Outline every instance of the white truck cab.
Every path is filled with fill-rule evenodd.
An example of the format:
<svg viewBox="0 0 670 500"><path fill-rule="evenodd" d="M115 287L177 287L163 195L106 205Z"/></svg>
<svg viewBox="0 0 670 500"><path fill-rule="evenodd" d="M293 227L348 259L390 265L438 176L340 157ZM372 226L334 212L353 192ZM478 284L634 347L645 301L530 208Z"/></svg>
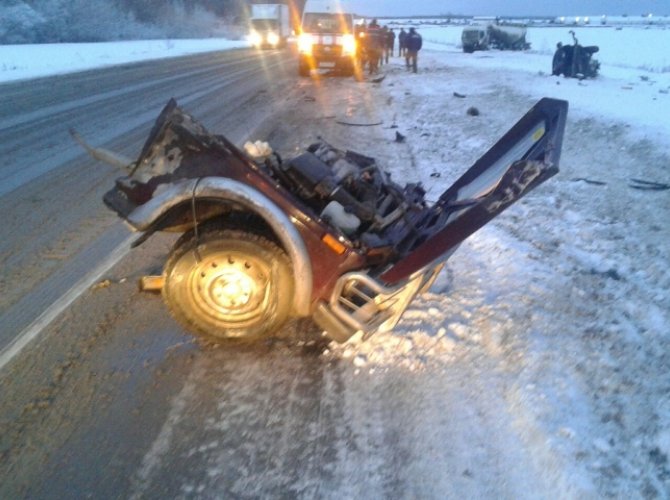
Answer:
<svg viewBox="0 0 670 500"><path fill-rule="evenodd" d="M327 69L340 72L347 75L353 75L355 69L357 49L354 33L354 17L346 2L334 0L307 0L303 12L300 33L298 39L299 65L299 75L308 77L312 69Z"/></svg>

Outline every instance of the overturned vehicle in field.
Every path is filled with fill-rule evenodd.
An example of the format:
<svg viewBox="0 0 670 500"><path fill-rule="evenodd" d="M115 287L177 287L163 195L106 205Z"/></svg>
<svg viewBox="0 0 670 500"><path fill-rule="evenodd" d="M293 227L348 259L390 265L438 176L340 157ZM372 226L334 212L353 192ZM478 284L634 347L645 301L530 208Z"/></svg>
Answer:
<svg viewBox="0 0 670 500"><path fill-rule="evenodd" d="M600 65L599 61L594 59L592 55L599 51L599 46L583 46L579 44L574 31L570 30L573 40L573 45L564 45L560 42L557 43L557 47L552 60L552 75L557 76L563 75L567 77L582 79L587 78L596 78Z"/></svg>
<svg viewBox="0 0 670 500"><path fill-rule="evenodd" d="M104 197L104 203L143 235L134 244L140 244L157 231L183 232L171 251L159 281L169 311L188 329L221 338L256 338L274 334L288 317L312 317L330 338L343 342L358 331L366 335L392 329L414 297L428 289L448 258L465 239L535 187L557 173L567 112L567 102L544 98L432 204L426 202L421 184L397 185L371 156L339 149L322 141L308 147L303 153L286 160L275 154L255 159L222 136L210 133L172 101L162 110L137 160L126 165L127 172ZM94 157L115 164L124 164L107 151L86 146Z"/></svg>

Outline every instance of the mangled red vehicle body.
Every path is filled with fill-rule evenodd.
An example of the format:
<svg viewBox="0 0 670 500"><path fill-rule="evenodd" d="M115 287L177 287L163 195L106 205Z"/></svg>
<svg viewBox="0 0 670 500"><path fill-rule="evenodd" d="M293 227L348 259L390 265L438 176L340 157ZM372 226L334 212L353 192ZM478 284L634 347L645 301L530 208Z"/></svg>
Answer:
<svg viewBox="0 0 670 500"><path fill-rule="evenodd" d="M287 160L273 154L260 159L251 157L220 135L213 135L172 101L162 110L138 159L126 165L128 171L105 196L103 201L134 229L144 233L135 244L140 244L157 231L183 232L168 257L161 280L163 297L174 317L190 330L222 338L257 338L274 334L288 317L311 317L334 339L342 342L360 330L366 335L393 328L412 299L428 288L458 244L532 189L557 173L567 112L567 102L543 98L433 204L426 202L421 184L397 185L371 156L338 149L324 142L311 145L302 154ZM103 150L89 149L96 158L110 160Z"/></svg>

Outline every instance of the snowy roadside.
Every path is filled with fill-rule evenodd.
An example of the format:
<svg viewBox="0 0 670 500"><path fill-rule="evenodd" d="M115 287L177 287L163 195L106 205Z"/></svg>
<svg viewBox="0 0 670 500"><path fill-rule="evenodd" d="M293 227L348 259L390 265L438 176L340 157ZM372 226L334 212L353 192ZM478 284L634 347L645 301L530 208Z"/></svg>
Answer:
<svg viewBox="0 0 670 500"><path fill-rule="evenodd" d="M0 83L56 75L102 67L155 59L169 58L198 53L249 47L248 41L239 41L213 38L192 40L182 39L127 41L99 43L38 44L20 45L0 45Z"/></svg>
<svg viewBox="0 0 670 500"><path fill-rule="evenodd" d="M429 293L414 303L393 333L334 347L332 355L348 358L362 371L377 373L392 366L431 371L444 365L483 355L497 361L499 378L495 385L504 391L507 415L530 450L547 484L555 484L558 497L604 496L661 498L670 491L670 407L668 366L670 310L668 254L670 202L667 191L637 190L632 178L669 183L666 124L658 110L669 97L643 80L625 94L627 101L615 94L636 74L630 72L623 81L610 77L581 83L508 67L489 56L474 58L453 53L427 50L422 53L420 74L407 74L398 58L394 58L378 91L388 106L383 112L385 124L398 125L383 131L388 152L383 159L398 179L415 180L418 174L433 200L475 160L541 96L567 98L571 105L560 174L467 241L448 262L447 270ZM396 130L406 136L406 148L393 141ZM473 106L481 113L470 117L466 111ZM528 56L514 53L510 60Z"/></svg>

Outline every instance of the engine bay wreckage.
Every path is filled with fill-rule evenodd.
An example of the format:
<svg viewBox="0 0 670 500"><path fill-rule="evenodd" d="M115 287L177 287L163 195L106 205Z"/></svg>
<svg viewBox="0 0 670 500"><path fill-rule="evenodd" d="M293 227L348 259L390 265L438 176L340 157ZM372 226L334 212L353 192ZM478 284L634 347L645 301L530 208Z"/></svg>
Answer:
<svg viewBox="0 0 670 500"><path fill-rule="evenodd" d="M275 154L253 157L221 135L212 134L171 100L161 112L136 162L119 159L109 151L88 146L76 137L95 158L126 168L126 172L104 196L104 203L142 235L132 245L137 246L158 231L183 233L170 252L161 277L154 277L173 316L189 330L221 338L256 338L274 335L289 317L312 317L331 339L343 342L359 331L365 336L393 328L413 298L428 289L458 244L527 193L558 172L568 102L543 98L505 135L432 204L426 201L420 183L396 184L371 156L339 149L321 140L289 160Z"/></svg>

